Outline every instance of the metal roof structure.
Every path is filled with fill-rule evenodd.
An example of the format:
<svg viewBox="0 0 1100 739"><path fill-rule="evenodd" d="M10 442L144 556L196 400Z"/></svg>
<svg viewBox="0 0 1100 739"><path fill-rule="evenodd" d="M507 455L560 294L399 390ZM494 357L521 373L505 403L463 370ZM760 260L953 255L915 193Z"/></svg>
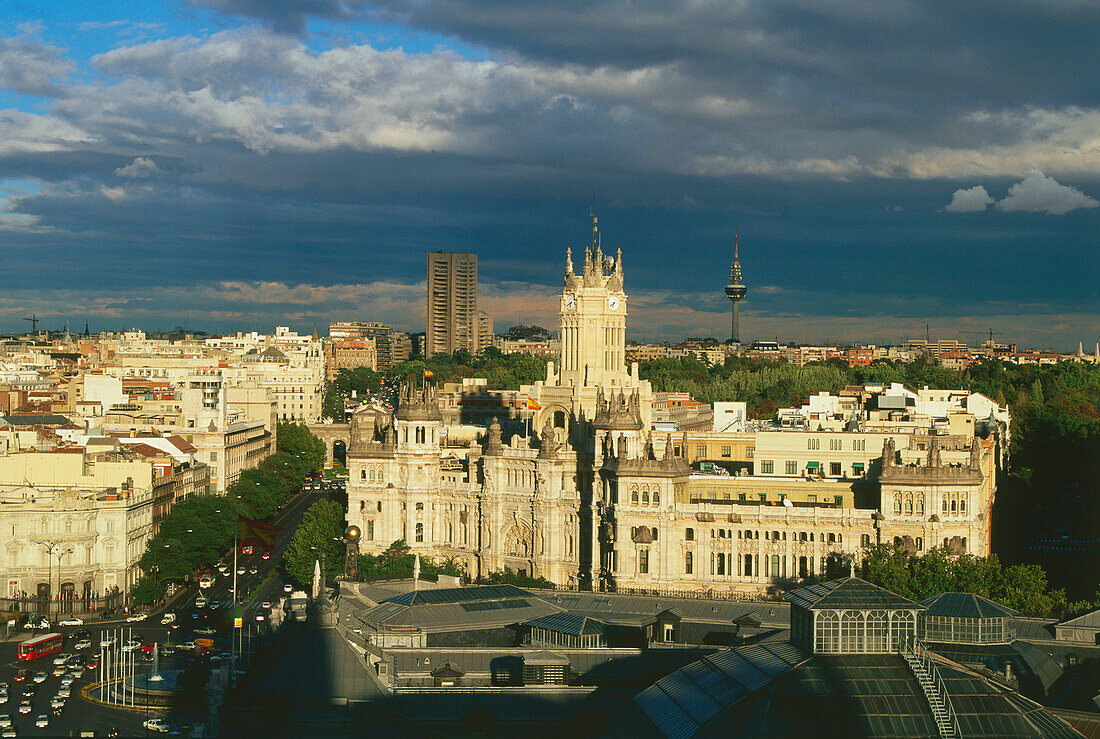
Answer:
<svg viewBox="0 0 1100 739"><path fill-rule="evenodd" d="M1100 628L1100 608L1092 611L1061 622L1057 625L1064 626L1069 626L1091 628Z"/></svg>
<svg viewBox="0 0 1100 739"><path fill-rule="evenodd" d="M595 635L607 633L607 625L593 618L562 612L539 617L525 622L521 625L574 636Z"/></svg>
<svg viewBox="0 0 1100 739"><path fill-rule="evenodd" d="M412 606L419 605L434 605L456 603L468 603L529 597L531 593L512 585L489 585L483 586L451 588L424 590L413 590L387 599L382 602L389 602Z"/></svg>
<svg viewBox="0 0 1100 739"><path fill-rule="evenodd" d="M801 588L786 594L785 598L792 604L809 610L826 609L889 609L922 610L921 604L887 590L857 577L848 577Z"/></svg>
<svg viewBox="0 0 1100 739"><path fill-rule="evenodd" d="M664 678L637 695L633 701L657 728L662 735L676 739L686 739L720 716L731 706L770 683L773 679L809 658L810 653L788 642L783 644L753 646L712 655L689 665Z"/></svg>
<svg viewBox="0 0 1100 739"><path fill-rule="evenodd" d="M1018 612L981 596L972 593L958 592L946 592L921 601L926 616L935 616L976 619L981 618L1006 618L1016 616Z"/></svg>
<svg viewBox="0 0 1100 739"><path fill-rule="evenodd" d="M1050 655L1037 647L1022 641L1016 641L1009 644L965 644L926 642L926 647L932 651L956 662L967 664L980 664L995 672L1003 671L1007 663L1011 663L1019 676L1033 676L1045 693L1056 680L1063 674L1063 670Z"/></svg>
<svg viewBox="0 0 1100 739"><path fill-rule="evenodd" d="M940 734L918 679L899 655L812 655L791 643L734 649L686 666L644 690L633 701L649 723L640 725L628 715L613 724L616 728L629 727L632 733L652 732L677 739L701 736L776 737L808 736L881 737L939 739ZM959 721L962 737L1050 737L1058 739L1081 737L1068 724L1035 702L938 657L940 672Z"/></svg>

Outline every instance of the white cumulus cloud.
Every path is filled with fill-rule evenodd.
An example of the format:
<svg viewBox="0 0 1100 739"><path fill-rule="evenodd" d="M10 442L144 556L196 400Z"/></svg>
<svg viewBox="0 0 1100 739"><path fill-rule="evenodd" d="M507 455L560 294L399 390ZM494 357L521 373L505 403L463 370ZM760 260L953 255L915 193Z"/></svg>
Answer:
<svg viewBox="0 0 1100 739"><path fill-rule="evenodd" d="M1006 197L997 203L997 207L1006 211L1019 211L1042 212L1054 215L1061 215L1078 208L1093 208L1100 206L1100 202L1075 188L1061 184L1037 170L1032 170L1025 173L1023 180L1011 186Z"/></svg>
<svg viewBox="0 0 1100 739"><path fill-rule="evenodd" d="M113 174L123 177L135 179L154 177L161 172L154 160L144 157L137 157L129 164L115 170Z"/></svg>
<svg viewBox="0 0 1100 739"><path fill-rule="evenodd" d="M995 202L983 186L979 185L969 188L956 190L953 195L951 203L944 207L944 211L959 213L975 212L984 210L991 204Z"/></svg>

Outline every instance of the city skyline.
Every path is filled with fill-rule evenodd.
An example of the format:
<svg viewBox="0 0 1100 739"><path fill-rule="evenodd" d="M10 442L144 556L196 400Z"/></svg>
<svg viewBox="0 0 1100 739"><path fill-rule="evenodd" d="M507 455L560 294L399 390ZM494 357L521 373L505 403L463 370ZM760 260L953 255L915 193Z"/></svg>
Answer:
<svg viewBox="0 0 1100 739"><path fill-rule="evenodd" d="M671 10L594 3L580 10L552 3L508 9L438 3L320 3L308 14L282 3L194 0L190 2L118 3L106 11L49 3L13 8L0 29L0 332L24 331L33 313L49 328L197 327L215 331L324 326L334 320L376 320L412 330L423 329L423 254L438 250L478 253L480 305L503 326L530 322L554 328L564 251L584 248L593 186L606 251L624 250L633 340L729 334L730 303L723 294L737 230L750 294L740 307L743 338L891 343L926 334L978 343L990 327L1023 345L1071 351L1100 337L1100 301L1094 288L1100 161L1089 141L1100 106L1094 89L1062 68L1067 57L1083 68L1098 55L1088 32L1100 18L1095 8L1007 6L994 17L971 18L965 7L901 4L864 13L789 3L740 8L702 4Z"/></svg>

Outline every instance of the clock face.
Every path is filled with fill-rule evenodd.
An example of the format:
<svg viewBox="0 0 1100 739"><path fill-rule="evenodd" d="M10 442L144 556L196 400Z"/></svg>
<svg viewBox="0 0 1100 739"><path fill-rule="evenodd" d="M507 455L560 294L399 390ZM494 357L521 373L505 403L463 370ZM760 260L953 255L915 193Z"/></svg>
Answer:
<svg viewBox="0 0 1100 739"><path fill-rule="evenodd" d="M619 305L619 301L618 297L614 296L609 296L607 301L609 309L613 311L617 309Z"/></svg>
<svg viewBox="0 0 1100 739"><path fill-rule="evenodd" d="M566 308L571 310L575 308L575 297L571 294L565 296L565 304Z"/></svg>

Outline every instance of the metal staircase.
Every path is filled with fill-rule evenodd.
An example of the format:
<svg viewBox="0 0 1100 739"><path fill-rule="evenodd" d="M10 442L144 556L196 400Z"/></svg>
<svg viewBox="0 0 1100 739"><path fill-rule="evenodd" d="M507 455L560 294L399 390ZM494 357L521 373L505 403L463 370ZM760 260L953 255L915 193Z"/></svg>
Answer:
<svg viewBox="0 0 1100 739"><path fill-rule="evenodd" d="M899 647L899 652L911 669L921 686L929 705L940 735L944 739L955 739L961 736L958 721L942 678L929 652L916 637L912 636L907 638Z"/></svg>

